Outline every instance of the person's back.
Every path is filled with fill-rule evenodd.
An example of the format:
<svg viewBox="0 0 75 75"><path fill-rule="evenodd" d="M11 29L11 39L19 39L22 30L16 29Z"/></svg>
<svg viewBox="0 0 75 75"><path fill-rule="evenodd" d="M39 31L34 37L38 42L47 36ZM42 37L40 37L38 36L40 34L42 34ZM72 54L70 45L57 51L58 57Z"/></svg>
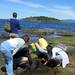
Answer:
<svg viewBox="0 0 75 75"><path fill-rule="evenodd" d="M69 58L67 54L64 50L65 50L65 47L67 50L66 46L62 45L60 47L60 44L57 44L56 47L55 46L52 50L52 59L56 59L55 58L60 60L61 59L62 59L61 63L62 61L62 66L64 69L69 62Z"/></svg>
<svg viewBox="0 0 75 75"><path fill-rule="evenodd" d="M1 43L1 47L9 51L12 50L14 55L20 47L21 48L25 43L23 39L19 38L12 38L14 39L9 39ZM15 50L14 51L14 49L15 49Z"/></svg>
<svg viewBox="0 0 75 75"><path fill-rule="evenodd" d="M20 29L19 23L18 20L14 19L10 19L11 31L11 33L18 33L18 29Z"/></svg>
<svg viewBox="0 0 75 75"><path fill-rule="evenodd" d="M18 29L19 31L20 27L19 21L15 18L17 18L17 13L15 12L13 13L13 17L14 18L10 19L11 31L11 33L17 33L18 35Z"/></svg>

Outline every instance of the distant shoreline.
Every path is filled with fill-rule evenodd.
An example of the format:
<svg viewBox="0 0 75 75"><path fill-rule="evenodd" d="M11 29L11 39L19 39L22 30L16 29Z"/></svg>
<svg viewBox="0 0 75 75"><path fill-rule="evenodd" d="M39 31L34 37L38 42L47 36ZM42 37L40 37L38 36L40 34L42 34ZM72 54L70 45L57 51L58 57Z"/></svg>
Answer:
<svg viewBox="0 0 75 75"><path fill-rule="evenodd" d="M24 31L29 34L40 35L46 35L55 34L64 36L69 35L75 35L75 31L71 30L65 30L57 29L59 30L55 29L25 29L22 31Z"/></svg>

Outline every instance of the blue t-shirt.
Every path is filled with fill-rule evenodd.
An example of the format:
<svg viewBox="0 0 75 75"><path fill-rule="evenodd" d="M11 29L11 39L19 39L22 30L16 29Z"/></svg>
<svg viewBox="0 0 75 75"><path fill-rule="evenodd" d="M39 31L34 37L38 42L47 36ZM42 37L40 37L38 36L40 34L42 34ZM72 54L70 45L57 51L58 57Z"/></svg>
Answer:
<svg viewBox="0 0 75 75"><path fill-rule="evenodd" d="M14 19L10 19L11 31L11 33L17 33L18 35L18 29L20 29L20 25L18 20Z"/></svg>

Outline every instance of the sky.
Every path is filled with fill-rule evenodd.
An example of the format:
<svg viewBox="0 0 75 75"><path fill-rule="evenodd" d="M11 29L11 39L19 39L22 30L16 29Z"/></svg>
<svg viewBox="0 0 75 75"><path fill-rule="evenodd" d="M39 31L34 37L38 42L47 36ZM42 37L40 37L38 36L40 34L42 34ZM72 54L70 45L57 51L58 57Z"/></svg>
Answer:
<svg viewBox="0 0 75 75"><path fill-rule="evenodd" d="M59 19L74 19L75 21L75 0L0 0L0 19L7 19L12 18L12 14L13 12L17 12L18 16L19 19L33 16L44 16L51 17Z"/></svg>

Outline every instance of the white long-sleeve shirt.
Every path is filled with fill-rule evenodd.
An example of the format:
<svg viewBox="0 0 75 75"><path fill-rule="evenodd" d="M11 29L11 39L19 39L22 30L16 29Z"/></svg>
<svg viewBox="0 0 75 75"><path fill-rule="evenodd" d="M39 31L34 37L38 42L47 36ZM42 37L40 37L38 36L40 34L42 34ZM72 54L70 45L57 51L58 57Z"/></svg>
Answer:
<svg viewBox="0 0 75 75"><path fill-rule="evenodd" d="M3 48L8 51L12 50L13 51L12 55L16 54L16 53L20 48L24 46L25 42L23 39L19 38L12 38L14 39L9 39L3 42L2 42L0 46L2 47L0 48Z"/></svg>
<svg viewBox="0 0 75 75"><path fill-rule="evenodd" d="M58 53L62 58L62 66L64 69L69 62L69 58L65 51L64 52L61 48L55 47L52 49L52 57L50 58L56 58L57 55L55 54Z"/></svg>

